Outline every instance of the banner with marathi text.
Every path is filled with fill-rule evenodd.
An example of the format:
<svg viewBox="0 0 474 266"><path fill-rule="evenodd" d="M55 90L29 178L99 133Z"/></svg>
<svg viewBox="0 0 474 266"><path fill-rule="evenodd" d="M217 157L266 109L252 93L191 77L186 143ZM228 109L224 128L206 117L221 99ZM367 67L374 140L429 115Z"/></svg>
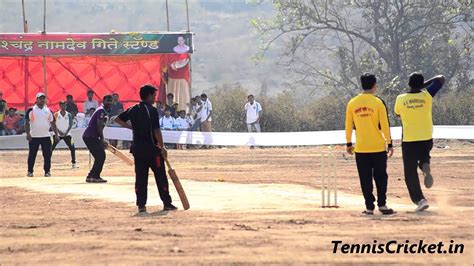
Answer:
<svg viewBox="0 0 474 266"><path fill-rule="evenodd" d="M47 56L64 55L122 55L145 54L188 54L193 53L193 33L186 32L180 33L170 33L117 33L103 34L49 33L43 34L39 33L33 34L4 33L0 34L0 56L34 56L43 55Z"/></svg>

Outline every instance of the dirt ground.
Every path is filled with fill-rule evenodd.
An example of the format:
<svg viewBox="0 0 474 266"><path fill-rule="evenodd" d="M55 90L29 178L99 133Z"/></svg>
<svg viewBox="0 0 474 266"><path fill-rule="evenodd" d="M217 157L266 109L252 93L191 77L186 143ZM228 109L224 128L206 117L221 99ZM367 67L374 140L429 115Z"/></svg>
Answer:
<svg viewBox="0 0 474 266"><path fill-rule="evenodd" d="M342 157L342 151L326 147L308 148L277 148L255 149L238 148L170 151L170 158L183 183L191 204L191 210L163 213L152 177L149 186L149 216L139 218L135 214L132 168L123 164L109 152L103 176L110 181L106 184L85 184L84 180L88 167L88 155L84 150L78 151L79 169L70 170L68 151L58 151L53 154L52 178L42 177L42 159L39 153L34 178L25 178L27 151L0 151L0 264L23 263L34 264L68 263L79 264L100 263L141 264L145 263L180 264L246 264L359 263L462 263L472 265L474 261L474 193L474 144L466 142L436 142L432 155L432 168L435 179L434 188L423 190L431 205L427 213L417 214L412 212L415 207L409 200L403 177L401 150L397 147L394 157L389 160L388 205L397 209L397 214L389 216L375 215L371 217L360 215L363 205L354 159ZM340 240L349 244L382 243L390 240L433 243L454 241L464 245L464 254L333 254L332 240ZM320 153L330 151L336 154L340 208L320 209ZM173 198L179 208L180 202L173 190Z"/></svg>

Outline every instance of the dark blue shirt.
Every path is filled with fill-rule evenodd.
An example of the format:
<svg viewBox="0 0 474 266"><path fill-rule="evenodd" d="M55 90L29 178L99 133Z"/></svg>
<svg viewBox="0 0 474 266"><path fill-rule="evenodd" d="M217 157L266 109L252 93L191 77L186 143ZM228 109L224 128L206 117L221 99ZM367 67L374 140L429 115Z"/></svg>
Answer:
<svg viewBox="0 0 474 266"><path fill-rule="evenodd" d="M99 138L100 135L97 126L97 121L100 119L105 120L106 118L106 111L103 106L100 106L93 114L87 127L83 134L83 137L92 138Z"/></svg>

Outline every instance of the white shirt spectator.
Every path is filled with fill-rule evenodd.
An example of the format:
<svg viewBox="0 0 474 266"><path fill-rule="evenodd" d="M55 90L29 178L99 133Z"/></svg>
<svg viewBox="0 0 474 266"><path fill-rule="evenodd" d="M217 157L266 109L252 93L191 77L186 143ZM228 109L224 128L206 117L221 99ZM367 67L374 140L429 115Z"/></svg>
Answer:
<svg viewBox="0 0 474 266"><path fill-rule="evenodd" d="M247 102L244 107L244 108L246 111L246 123L249 124L256 122L258 120L260 111L262 111L263 110L261 106L258 102L254 101L253 105L249 103L251 102Z"/></svg>
<svg viewBox="0 0 474 266"><path fill-rule="evenodd" d="M92 114L85 116L84 121L83 127L86 128L87 128L89 124L92 117Z"/></svg>
<svg viewBox="0 0 474 266"><path fill-rule="evenodd" d="M88 100L84 102L84 107L83 112L86 113L92 108L97 109L99 106L98 102L96 100L92 100L90 101Z"/></svg>
<svg viewBox="0 0 474 266"><path fill-rule="evenodd" d="M182 130L187 130L192 126L187 118L183 118L179 117L176 120L176 125L177 129Z"/></svg>
<svg viewBox="0 0 474 266"><path fill-rule="evenodd" d="M191 126L194 125L194 120L192 115L190 114L188 114L188 116L187 114L185 118Z"/></svg>
<svg viewBox="0 0 474 266"><path fill-rule="evenodd" d="M66 133L69 128L70 124L72 124L72 114L66 111L65 115L63 116L62 117L61 111L59 111L55 113L56 125L58 130L64 133ZM72 132L68 132L67 136L70 136Z"/></svg>
<svg viewBox="0 0 474 266"><path fill-rule="evenodd" d="M193 106L192 109L191 115L194 117L195 114L196 116L196 120L201 119L200 114L201 113L196 110L198 110L200 106L196 104L196 105Z"/></svg>
<svg viewBox="0 0 474 266"><path fill-rule="evenodd" d="M198 113L198 117L200 117L203 123L206 119L207 119L210 113L213 109L212 108L212 104L208 98L206 101L202 103L202 107L203 106L199 114ZM208 121L212 121L212 118L209 118Z"/></svg>
<svg viewBox="0 0 474 266"><path fill-rule="evenodd" d="M168 117L165 116L160 119L160 128L166 130L172 130L174 129L176 125L176 121L172 116Z"/></svg>
<svg viewBox="0 0 474 266"><path fill-rule="evenodd" d="M30 131L31 137L35 138L39 138L50 137L50 132L51 124L54 120L54 115L47 106L43 106L43 108L40 108L36 105L27 111L27 115L30 125Z"/></svg>

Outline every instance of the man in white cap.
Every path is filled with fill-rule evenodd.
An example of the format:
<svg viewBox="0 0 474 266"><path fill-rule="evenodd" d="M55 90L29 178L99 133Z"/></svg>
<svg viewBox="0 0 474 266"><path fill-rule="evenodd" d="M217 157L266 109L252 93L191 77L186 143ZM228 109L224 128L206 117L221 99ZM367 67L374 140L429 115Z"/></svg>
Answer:
<svg viewBox="0 0 474 266"><path fill-rule="evenodd" d="M27 177L33 177L34 165L39 147L41 144L43 158L44 158L44 177L50 177L52 146L51 136L49 130L53 128L55 135L54 134L55 141L59 141L58 132L54 119L54 115L46 105L46 97L44 93L38 93L36 96L36 103L33 107L28 109L26 115L27 122L25 128L29 144L28 167Z"/></svg>

